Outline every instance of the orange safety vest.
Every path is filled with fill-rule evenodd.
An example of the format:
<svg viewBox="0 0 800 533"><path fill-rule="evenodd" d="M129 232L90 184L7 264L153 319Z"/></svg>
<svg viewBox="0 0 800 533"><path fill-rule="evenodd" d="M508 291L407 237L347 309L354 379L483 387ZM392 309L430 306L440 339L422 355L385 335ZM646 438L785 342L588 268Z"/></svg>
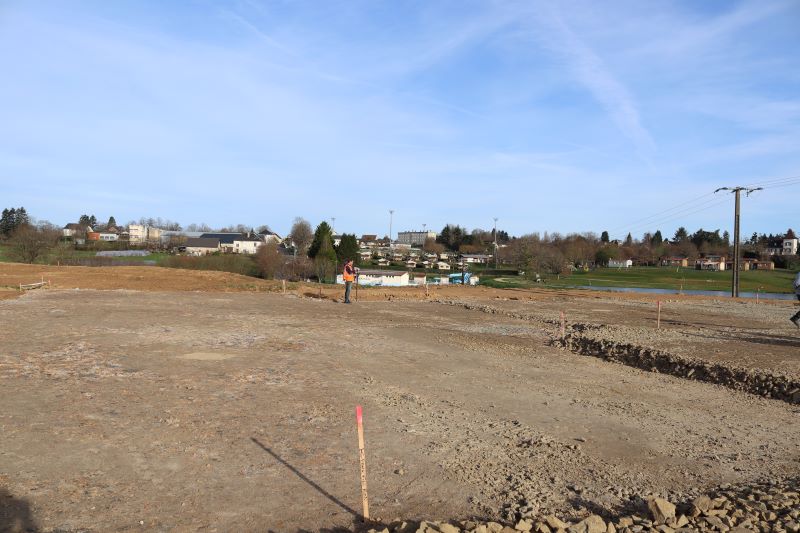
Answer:
<svg viewBox="0 0 800 533"><path fill-rule="evenodd" d="M349 266L345 265L343 272L343 280L346 282L353 282L355 279L355 273L353 268Z"/></svg>

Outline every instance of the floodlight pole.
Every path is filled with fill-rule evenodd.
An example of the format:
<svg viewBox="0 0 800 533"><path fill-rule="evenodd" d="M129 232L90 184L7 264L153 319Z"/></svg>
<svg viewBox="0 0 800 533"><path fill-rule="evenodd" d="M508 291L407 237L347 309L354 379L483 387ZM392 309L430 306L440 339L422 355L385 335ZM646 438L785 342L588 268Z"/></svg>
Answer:
<svg viewBox="0 0 800 533"><path fill-rule="evenodd" d="M494 250L495 266L495 270L499 269L498 268L498 256L497 233L497 222L498 218L494 216L493 221L494 219Z"/></svg>
<svg viewBox="0 0 800 533"><path fill-rule="evenodd" d="M389 234L389 244L391 247L392 239L392 228L393 216L394 210L389 210L390 215Z"/></svg>
<svg viewBox="0 0 800 533"><path fill-rule="evenodd" d="M732 281L731 296L739 298L740 276L740 193L744 190L748 196L753 192L762 189L761 187L753 188L738 186L736 187L726 187L718 188L714 193L724 190L731 191L735 196L734 236L734 251Z"/></svg>

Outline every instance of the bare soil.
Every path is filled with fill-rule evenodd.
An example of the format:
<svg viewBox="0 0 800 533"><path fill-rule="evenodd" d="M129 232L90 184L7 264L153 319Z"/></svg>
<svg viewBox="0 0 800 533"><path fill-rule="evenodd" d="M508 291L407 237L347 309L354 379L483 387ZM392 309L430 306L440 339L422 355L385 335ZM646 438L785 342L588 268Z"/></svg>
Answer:
<svg viewBox="0 0 800 533"><path fill-rule="evenodd" d="M48 531L293 531L353 525L360 510L354 407L364 405L372 515L384 518L507 518L520 508L576 517L621 510L639 497L655 494L671 498L699 493L721 484L800 475L799 406L713 385L575 355L551 345L562 308L572 323L596 324L636 342L797 375L800 337L786 320L793 312L788 302L770 305L684 297L665 304L660 331L655 331L653 299L571 291L514 291L459 287L436 290L361 290L358 304L337 304L340 291L294 284L285 296L279 284L229 274L139 267L86 268L1 265L0 285L13 286L45 274L55 288L28 292L18 298L0 300L0 385L2 396L0 456L0 531L22 524ZM495 310L466 309L462 302Z"/></svg>

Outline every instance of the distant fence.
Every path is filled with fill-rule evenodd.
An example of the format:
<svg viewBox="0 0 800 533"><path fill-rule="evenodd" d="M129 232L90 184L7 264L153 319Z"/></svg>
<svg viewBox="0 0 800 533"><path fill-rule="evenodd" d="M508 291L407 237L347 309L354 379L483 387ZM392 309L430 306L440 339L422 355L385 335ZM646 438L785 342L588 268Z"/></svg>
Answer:
<svg viewBox="0 0 800 533"><path fill-rule="evenodd" d="M31 290L51 285L49 280L46 281L42 278L41 282L37 282L28 284L19 284L19 291L27 290Z"/></svg>
<svg viewBox="0 0 800 533"><path fill-rule="evenodd" d="M141 257L146 256L150 254L150 252L146 250L117 250L115 251L100 251L96 252L96 257Z"/></svg>

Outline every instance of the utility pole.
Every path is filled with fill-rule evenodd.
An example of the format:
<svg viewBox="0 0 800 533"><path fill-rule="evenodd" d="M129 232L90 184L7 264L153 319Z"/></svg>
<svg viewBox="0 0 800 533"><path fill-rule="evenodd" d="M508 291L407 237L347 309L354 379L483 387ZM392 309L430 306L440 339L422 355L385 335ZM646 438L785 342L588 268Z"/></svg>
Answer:
<svg viewBox="0 0 800 533"><path fill-rule="evenodd" d="M495 270L499 269L498 268L498 255L497 232L497 225L498 217L493 217L494 223L494 229L493 233L494 241L494 252L495 266Z"/></svg>
<svg viewBox="0 0 800 533"><path fill-rule="evenodd" d="M753 191L762 190L762 187L752 188L738 186L736 187L721 187L714 191L715 193L723 190L727 190L731 192L735 195L734 239L734 252L731 295L734 297L739 297L740 261L740 192L744 190L748 197Z"/></svg>
<svg viewBox="0 0 800 533"><path fill-rule="evenodd" d="M392 209L393 210L389 210L390 215L389 234L389 244L391 247L392 239L392 228L393 216L394 210Z"/></svg>
<svg viewBox="0 0 800 533"><path fill-rule="evenodd" d="M331 217L332 225L331 223L331 228L332 234L335 234L335 222L336 218L335 217Z"/></svg>

